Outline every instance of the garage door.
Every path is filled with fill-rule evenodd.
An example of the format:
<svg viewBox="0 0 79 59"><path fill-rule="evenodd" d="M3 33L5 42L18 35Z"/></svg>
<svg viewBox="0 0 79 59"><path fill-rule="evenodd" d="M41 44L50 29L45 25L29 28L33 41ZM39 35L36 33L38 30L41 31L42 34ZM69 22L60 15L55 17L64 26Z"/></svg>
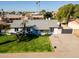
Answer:
<svg viewBox="0 0 79 59"><path fill-rule="evenodd" d="M62 34L72 34L72 29L62 29Z"/></svg>

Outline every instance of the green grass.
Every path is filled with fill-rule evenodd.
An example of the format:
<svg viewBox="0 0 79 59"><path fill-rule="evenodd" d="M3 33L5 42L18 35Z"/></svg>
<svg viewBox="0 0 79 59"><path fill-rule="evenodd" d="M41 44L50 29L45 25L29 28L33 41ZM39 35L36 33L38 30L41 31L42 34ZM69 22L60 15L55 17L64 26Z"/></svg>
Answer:
<svg viewBox="0 0 79 59"><path fill-rule="evenodd" d="M12 35L7 36L7 35L3 36L0 36L0 53L15 53L28 52L51 52L52 50L51 44L50 44L48 36L40 36L37 38L33 38L33 39L29 41L25 41L17 42L16 40L16 36Z"/></svg>

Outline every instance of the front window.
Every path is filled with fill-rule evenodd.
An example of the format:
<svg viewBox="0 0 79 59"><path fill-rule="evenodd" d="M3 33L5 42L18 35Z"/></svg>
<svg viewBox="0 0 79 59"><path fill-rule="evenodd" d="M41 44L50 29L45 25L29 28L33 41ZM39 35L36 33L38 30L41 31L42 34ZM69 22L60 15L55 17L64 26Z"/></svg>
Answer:
<svg viewBox="0 0 79 59"><path fill-rule="evenodd" d="M15 31L18 31L18 28L15 28Z"/></svg>

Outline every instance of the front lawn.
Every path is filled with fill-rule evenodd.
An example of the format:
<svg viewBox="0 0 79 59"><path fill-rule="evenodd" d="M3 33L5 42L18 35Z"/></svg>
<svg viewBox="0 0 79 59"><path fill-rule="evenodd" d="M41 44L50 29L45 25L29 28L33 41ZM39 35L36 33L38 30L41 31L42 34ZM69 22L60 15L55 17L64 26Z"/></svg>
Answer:
<svg viewBox="0 0 79 59"><path fill-rule="evenodd" d="M19 52L17 53L24 52L51 52L52 50L51 44L50 44L48 36L40 36L36 38L31 39L33 40L25 41L17 42L16 40L16 36L14 35L8 35L10 36L4 35L6 36L0 36L0 53L14 53Z"/></svg>

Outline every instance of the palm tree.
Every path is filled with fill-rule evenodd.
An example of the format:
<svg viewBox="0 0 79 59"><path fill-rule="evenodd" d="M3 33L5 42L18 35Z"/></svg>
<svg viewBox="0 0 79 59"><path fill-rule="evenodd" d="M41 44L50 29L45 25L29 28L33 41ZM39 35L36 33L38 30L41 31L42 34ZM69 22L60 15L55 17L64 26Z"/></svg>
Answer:
<svg viewBox="0 0 79 59"><path fill-rule="evenodd" d="M1 9L2 13L1 15L3 20L4 20L5 13L3 9Z"/></svg>
<svg viewBox="0 0 79 59"><path fill-rule="evenodd" d="M37 1L36 4L38 6L37 9L39 12L40 8L40 1ZM38 8L39 8L39 9L38 10Z"/></svg>
<svg viewBox="0 0 79 59"><path fill-rule="evenodd" d="M40 14L44 15L46 12L46 10L42 10L41 9Z"/></svg>

